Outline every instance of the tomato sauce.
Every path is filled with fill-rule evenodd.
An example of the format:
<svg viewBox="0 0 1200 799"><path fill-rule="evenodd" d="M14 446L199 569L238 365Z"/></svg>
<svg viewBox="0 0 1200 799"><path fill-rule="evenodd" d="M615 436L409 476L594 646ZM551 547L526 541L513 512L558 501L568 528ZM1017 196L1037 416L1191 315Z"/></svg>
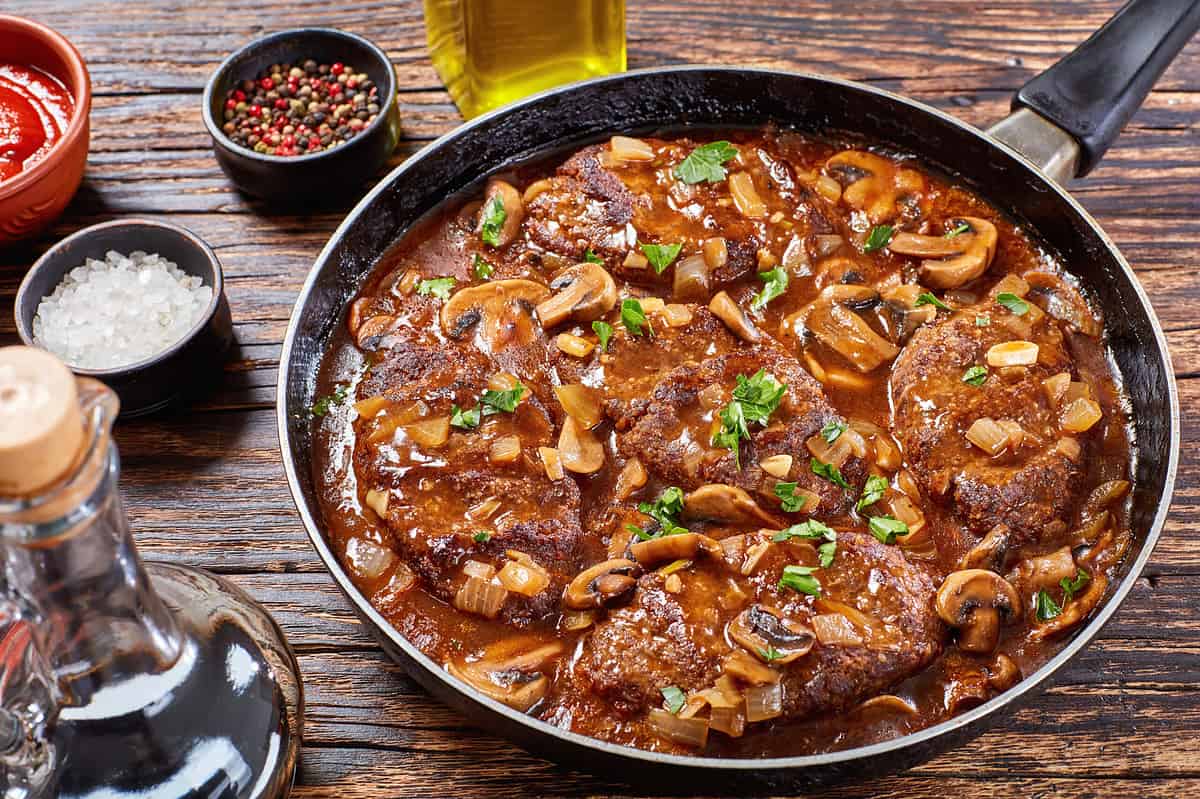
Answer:
<svg viewBox="0 0 1200 799"><path fill-rule="evenodd" d="M65 86L54 77L34 67L0 62L0 182L13 178L43 159L65 135L73 110L73 100Z"/></svg>

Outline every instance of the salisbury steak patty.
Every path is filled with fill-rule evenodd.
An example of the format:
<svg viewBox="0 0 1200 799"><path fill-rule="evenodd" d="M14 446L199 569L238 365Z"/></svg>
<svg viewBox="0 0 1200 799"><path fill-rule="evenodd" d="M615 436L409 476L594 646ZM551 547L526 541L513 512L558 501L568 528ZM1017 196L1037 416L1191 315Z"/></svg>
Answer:
<svg viewBox="0 0 1200 799"><path fill-rule="evenodd" d="M781 673L784 716L791 718L844 710L891 687L925 666L940 653L945 630L933 609L932 598L937 586L925 568L908 560L898 548L884 545L865 533L843 532L838 535L836 556L831 567L815 570L821 585L820 599L777 586L784 566L812 559L811 545L774 544L750 577L739 580L739 591L733 592L728 566L704 560L684 577L681 592L668 593L659 574L643 576L632 605L611 613L588 635L574 669L574 677L626 716L635 717L662 703L661 688L676 686L686 693L710 687L723 672L723 662L734 650L726 628L753 604L773 608L785 619L812 628L815 616L839 616L853 632L840 644L816 642L808 653L786 664L771 666ZM838 611L848 606L856 622Z"/></svg>

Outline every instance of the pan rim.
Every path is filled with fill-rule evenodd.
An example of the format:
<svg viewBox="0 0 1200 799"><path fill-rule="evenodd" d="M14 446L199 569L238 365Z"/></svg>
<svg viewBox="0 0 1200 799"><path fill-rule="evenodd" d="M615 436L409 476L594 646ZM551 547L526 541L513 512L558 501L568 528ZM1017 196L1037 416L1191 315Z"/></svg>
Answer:
<svg viewBox="0 0 1200 799"><path fill-rule="evenodd" d="M716 772L796 771L857 761L903 751L947 735L980 721L1006 705L1028 699L1040 692L1051 677L1088 645L1115 614L1141 575L1160 538L1171 505L1178 467L1180 443L1180 415L1178 391L1164 331L1145 291L1125 257L1091 214L1067 191L1016 150L955 116L902 95L855 81L808 72L752 67L695 64L637 69L553 88L477 117L431 141L390 172L348 212L314 262L293 307L280 356L276 393L276 421L281 455L290 492L311 543L329 573L360 615L364 616L429 677L442 683L445 689L520 726L535 736L549 736L572 746L650 765ZM1103 243L1121 269L1152 324L1157 357L1167 378L1168 458L1158 506L1139 552L1133 557L1128 572L1094 616L1057 654L1018 684L977 707L932 726L885 741L827 753L763 758L724 758L654 752L613 743L568 731L514 710L462 684L410 642L376 610L352 582L329 547L303 495L291 453L286 396L299 318L322 270L350 228L370 204L415 165L464 133L502 116L518 114L547 97L642 76L682 73L753 74L801 79L880 96L932 116L1002 152L1026 168L1039 183L1069 205Z"/></svg>

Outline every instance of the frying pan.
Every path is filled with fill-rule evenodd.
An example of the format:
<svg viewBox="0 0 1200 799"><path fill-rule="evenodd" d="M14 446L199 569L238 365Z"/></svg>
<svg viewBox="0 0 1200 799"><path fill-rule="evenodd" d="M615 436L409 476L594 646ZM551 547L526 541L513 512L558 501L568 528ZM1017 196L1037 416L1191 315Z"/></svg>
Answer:
<svg viewBox="0 0 1200 799"><path fill-rule="evenodd" d="M705 790L797 787L893 772L967 741L996 718L1035 696L1101 629L1133 586L1160 535L1171 497L1180 445L1178 400L1165 338L1145 293L1114 243L1060 184L1092 169L1174 56L1200 26L1200 0L1134 0L1075 51L1031 81L1014 97L1014 113L985 133L935 109L876 88L823 76L771 70L696 66L651 69L587 81L547 92L474 120L435 141L391 173L350 212L318 257L295 306L283 347L278 388L277 421L287 479L312 544L362 620L390 656L431 693L483 727L510 739L532 752L574 766L627 779L653 778L656 784ZM1028 228L1075 274L1103 310L1110 351L1129 395L1136 447L1131 523L1136 539L1103 605L1054 658L1009 691L944 723L889 741L827 754L749 760L658 754L615 745L566 732L515 711L454 680L381 617L351 582L325 540L312 477L309 426L304 412L313 402L315 376L331 332L342 322L345 306L385 250L426 212L489 175L531 158L600 140L611 134L702 128L758 127L770 123L809 132L851 132L909 153L971 187Z"/></svg>

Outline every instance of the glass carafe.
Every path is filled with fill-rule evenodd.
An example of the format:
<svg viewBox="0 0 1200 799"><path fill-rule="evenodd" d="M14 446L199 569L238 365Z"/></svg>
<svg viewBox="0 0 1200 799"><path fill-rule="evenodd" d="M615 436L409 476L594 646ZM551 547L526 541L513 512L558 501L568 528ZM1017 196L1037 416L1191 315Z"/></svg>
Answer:
<svg viewBox="0 0 1200 799"><path fill-rule="evenodd" d="M301 734L302 692L296 661L279 628L259 604L225 579L199 570L162 564L143 565L135 549L118 491L119 457L110 432L119 407L115 395L96 380L80 379L66 390L77 390L82 433L77 451L62 476L30 495L0 497L0 544L7 605L0 607L0 670L0 771L5 797L45 796L159 799L182 797L233 799L287 796L294 776ZM5 361L17 347L0 349L0 488L4 480L5 413L23 413L29 388Z"/></svg>

